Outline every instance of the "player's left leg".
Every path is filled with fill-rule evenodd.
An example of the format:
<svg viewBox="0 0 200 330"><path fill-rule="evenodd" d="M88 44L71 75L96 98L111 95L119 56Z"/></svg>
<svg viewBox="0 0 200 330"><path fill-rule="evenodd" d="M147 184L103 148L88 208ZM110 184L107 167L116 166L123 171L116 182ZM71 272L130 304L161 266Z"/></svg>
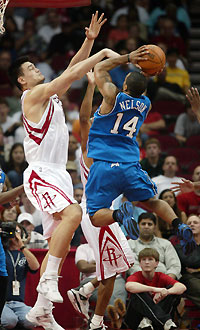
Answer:
<svg viewBox="0 0 200 330"><path fill-rule="evenodd" d="M106 329L105 325L103 323L103 319L105 314L106 308L109 302L112 295L116 275L101 281L100 284L98 288L98 296L97 303L96 305L94 314L90 322L89 329L90 330L99 329L103 329L102 330Z"/></svg>

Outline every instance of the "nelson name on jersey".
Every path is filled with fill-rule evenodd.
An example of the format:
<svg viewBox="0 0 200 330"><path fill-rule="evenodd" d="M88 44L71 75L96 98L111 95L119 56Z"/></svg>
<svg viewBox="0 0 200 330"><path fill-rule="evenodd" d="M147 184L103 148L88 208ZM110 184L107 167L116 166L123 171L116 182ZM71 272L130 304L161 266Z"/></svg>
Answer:
<svg viewBox="0 0 200 330"><path fill-rule="evenodd" d="M147 107L148 106L139 100L136 101L135 99L128 99L126 100L125 100L121 102L119 102L119 104L121 108L121 110L132 110L130 109L136 110L142 113Z"/></svg>

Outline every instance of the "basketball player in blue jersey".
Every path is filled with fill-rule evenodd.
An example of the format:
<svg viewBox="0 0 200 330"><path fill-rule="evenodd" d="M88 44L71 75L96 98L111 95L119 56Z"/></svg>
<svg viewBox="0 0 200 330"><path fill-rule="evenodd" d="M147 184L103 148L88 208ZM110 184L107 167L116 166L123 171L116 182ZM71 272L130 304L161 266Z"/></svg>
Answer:
<svg viewBox="0 0 200 330"><path fill-rule="evenodd" d="M95 65L94 71L96 84L103 97L102 103L95 113L93 123L90 130L88 144L88 157L93 158L94 161L90 169L90 173L86 187L87 207L91 220L94 226L102 226L109 225L116 221L123 224L133 240L137 238L137 225L132 216L133 212L132 201L141 201L145 206L167 222L173 225L180 239L185 253L189 253L193 251L196 246L191 229L180 221L172 209L166 202L155 198L157 191L156 186L145 171L143 171L139 163L139 149L136 139L139 130L151 108L151 103L148 97L144 95L147 85L147 79L142 73L136 72L129 73L125 78L122 92L118 92L117 87L114 85L108 72L119 65L129 62L136 64L138 60L135 52L142 49L141 48L127 55L123 55L117 58L105 60ZM111 211L110 207L113 200L123 193L129 202L124 202L118 210Z"/></svg>

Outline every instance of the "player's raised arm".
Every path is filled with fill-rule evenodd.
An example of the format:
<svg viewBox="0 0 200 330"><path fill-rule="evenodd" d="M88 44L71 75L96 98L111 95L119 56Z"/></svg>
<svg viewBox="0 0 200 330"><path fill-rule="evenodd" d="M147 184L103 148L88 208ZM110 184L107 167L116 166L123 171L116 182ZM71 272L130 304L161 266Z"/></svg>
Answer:
<svg viewBox="0 0 200 330"><path fill-rule="evenodd" d="M65 93L70 87L73 81L81 79L84 75L88 72L100 61L105 57L111 57L113 53L115 57L117 53L116 53L111 50L107 49L103 49L94 55L76 64L71 67L66 69L61 75L52 81L48 83L44 84L40 84L31 89L31 91L27 94L25 102L25 107L28 100L28 107L33 106L38 103L40 104L48 100L51 95L57 94L59 97Z"/></svg>
<svg viewBox="0 0 200 330"><path fill-rule="evenodd" d="M86 92L83 101L81 105L79 117L80 121L81 144L82 154L86 151L88 136L91 125L90 116L91 118L92 106L93 98L95 87L96 85L94 77L94 73L91 71L87 73L88 84Z"/></svg>
<svg viewBox="0 0 200 330"><path fill-rule="evenodd" d="M89 56L94 43L94 41L97 37L103 24L108 20L106 19L102 19L104 18L104 14L103 12L99 18L98 17L98 11L96 11L96 13L92 15L92 17L89 28L86 27L85 30L86 38L78 52L75 55L70 62L69 66L67 67L69 68L79 62L85 59Z"/></svg>
<svg viewBox="0 0 200 330"><path fill-rule="evenodd" d="M186 95L187 98L191 105L192 109L196 116L199 122L200 122L200 96L198 91L197 88L195 88L191 87L193 88L189 89Z"/></svg>
<svg viewBox="0 0 200 330"><path fill-rule="evenodd" d="M114 105L116 96L118 92L117 88L112 81L112 80L109 74L109 71L118 66L125 63L130 62L136 65L139 60L146 60L146 58L142 57L143 55L148 54L148 50L146 46L143 46L138 49L134 51L129 54L119 56L115 58L105 60L96 64L94 70L95 76L95 80L99 90L103 96L103 100L101 108L101 113L104 114L109 113Z"/></svg>

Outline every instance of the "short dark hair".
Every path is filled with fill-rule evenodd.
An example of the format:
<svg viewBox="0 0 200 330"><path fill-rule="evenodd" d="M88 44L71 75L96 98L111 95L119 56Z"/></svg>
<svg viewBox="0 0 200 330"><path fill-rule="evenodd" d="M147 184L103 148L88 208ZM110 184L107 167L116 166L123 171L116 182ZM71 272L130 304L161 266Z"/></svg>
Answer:
<svg viewBox="0 0 200 330"><path fill-rule="evenodd" d="M151 138L147 140L146 139L145 145L145 149L147 149L147 146L151 144L156 144L160 150L161 148L161 146L159 140L155 138Z"/></svg>
<svg viewBox="0 0 200 330"><path fill-rule="evenodd" d="M159 261L159 254L157 250L153 248L145 248L139 252L138 258L139 262L140 262L142 258L147 257L151 257L155 258L156 261Z"/></svg>
<svg viewBox="0 0 200 330"><path fill-rule="evenodd" d="M12 63L8 71L9 75L9 77L12 83L17 86L21 91L22 89L21 85L18 81L18 77L21 75L22 75L21 65L24 63L29 61L29 57L27 56L20 56L16 61Z"/></svg>
<svg viewBox="0 0 200 330"><path fill-rule="evenodd" d="M147 80L145 76L142 73L138 72L131 72L128 76L126 80L127 87L127 91L129 92L132 97L138 97L142 95L146 89L147 87Z"/></svg>
<svg viewBox="0 0 200 330"><path fill-rule="evenodd" d="M156 226L156 217L153 213L149 212L144 212L140 214L138 218L138 224L144 219L151 219L154 223Z"/></svg>

